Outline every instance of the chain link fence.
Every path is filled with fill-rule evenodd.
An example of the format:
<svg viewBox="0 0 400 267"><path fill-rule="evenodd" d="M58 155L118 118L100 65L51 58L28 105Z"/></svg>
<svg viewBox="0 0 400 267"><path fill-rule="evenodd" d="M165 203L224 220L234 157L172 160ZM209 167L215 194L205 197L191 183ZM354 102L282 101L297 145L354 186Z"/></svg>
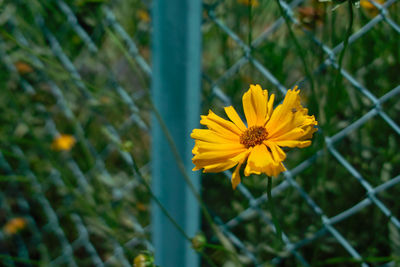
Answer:
<svg viewBox="0 0 400 267"><path fill-rule="evenodd" d="M0 53L3 85L1 111L2 137L0 155L1 190L0 195L0 220L3 226L13 218L20 217L27 221L26 229L14 235L0 231L0 260L5 266L38 265L105 266L131 266L135 256L144 251L157 254L150 241L149 192L150 170L149 140L151 107L148 103L151 72L149 64L150 3L136 1L128 6L95 2L54 0L43 3L37 1L22 11L25 1L2 2L1 15ZM343 33L327 42L326 36L305 24L303 6L312 1L260 1L251 6L225 1L203 2L203 107L230 105L240 106L240 95L249 83L260 83L282 99L287 89L296 84L303 88L305 99L320 122L320 128L311 148L289 154L285 172L275 179L272 194L280 211L278 215L282 231L282 239L278 237L268 209L265 182L254 176L246 179L230 196L221 200L221 193L209 193L218 186L230 190L230 170L220 175L203 176L202 193L205 203L243 265L266 266L270 264L281 266L339 264L351 266L397 266L400 244L399 204L394 196L399 193L400 160L394 147L399 145L399 108L400 80L388 78L383 82L385 89L370 87L366 82L374 69L382 66L388 56L399 68L399 50L392 52L390 47L369 55L370 67L345 59L358 51L351 48L367 47L361 45L368 35L387 37L389 43L400 44L400 31L397 0L371 3L376 13L364 16L365 23L354 24L342 67L339 58L344 46ZM316 24L321 16L329 17L339 32L347 27L349 18L345 7L338 11L325 10L319 15L315 6L312 17ZM71 133L78 143L71 152L59 152L48 149L52 140L65 133ZM339 73L344 97L336 97L333 86L320 89L321 80L333 84L326 73L334 77ZM206 249L218 265L232 259L230 255ZM336 104L340 119L329 121L333 116L322 106ZM217 241L204 221L202 229L210 242ZM132 24L123 19L127 12L135 13ZM274 54L282 58L282 65L276 64ZM333 22L333 12L344 15ZM312 100L323 95L325 100ZM309 50L303 58L304 46ZM343 104L331 103L344 100Z"/></svg>
<svg viewBox="0 0 400 267"><path fill-rule="evenodd" d="M332 48L300 21L298 14L300 5L305 1L294 1L289 2L279 1L284 14L279 19L270 21L268 27L246 45L246 36L242 37L228 26L229 21L225 21L218 14L218 5L210 5L206 7L209 21L230 38L243 52L243 56L237 58L228 69L215 78L207 78L213 95L226 105L230 105L232 101L222 88L247 66L251 76L259 76L268 83L280 93L285 95L286 89L298 84L302 87L312 87L309 77L283 83L273 73L280 72L270 68L268 60L260 59L257 49L267 42L277 42L283 27L295 27L298 35L302 34L315 45L315 53L322 53L325 60L312 71L315 76L322 75L330 68L338 70L347 84L345 90L358 92L357 98L364 97L369 100L367 111L357 116L352 114L351 119L345 127L330 134L325 133L321 127L318 134L322 141L316 143L319 148L307 159L298 163L283 173L284 179L278 182L272 192L273 196L282 201L281 195L294 201L281 205L275 202L278 207L283 209L281 217L289 216L286 205L293 205L301 199L288 196L296 193L309 208L292 209L302 214L296 222L306 220L306 226L301 234L284 230L286 226L282 225L282 256L263 243L256 245L248 240L242 231L243 224L265 224L275 231L274 225L265 205L268 200L266 192L256 196L244 186L240 185L239 190L248 202L248 206L242 208L242 212L227 220L218 221L228 237L248 260L250 264L258 266L265 264L264 255L275 254L271 262L277 264L313 266L317 263L324 266L323 256L319 260L311 259L309 249L317 253L325 254L319 246L332 246L337 260L336 264L347 264L339 257L355 259L354 265L368 266L377 264L372 257L368 261L368 245L361 251L357 249L363 241L357 240L357 235L353 235L351 239L347 237L352 230L346 228L344 223L352 217L360 223L373 220L367 217L377 216L369 206L374 206L382 213L381 222L393 232L397 233L399 228L398 207L392 203L386 204L380 198L386 190L396 185L400 180L398 173L385 181L377 182L378 177L372 177L375 181L371 182L356 167L357 163L351 160L351 156L340 151L341 143L345 143L348 147L359 135L354 138L354 132L358 131L372 120L382 120L389 126L392 136L397 139L400 132L399 123L385 112L384 103L393 98L398 98L400 88L398 82L392 83L384 95L375 96L372 88L368 88L344 67L339 69L339 55L344 46L342 41ZM325 161L329 155L329 164L333 165L330 175L323 175L327 179L333 179L340 183L352 183L350 190L347 194L358 194L358 201L352 204L348 204L337 213L328 215L318 204L320 198L333 197L327 201L333 207L336 200L334 195L330 196L321 190L319 195L312 187L309 194L299 179L307 177L314 180L316 171L306 171L311 168L320 168L321 161ZM388 10L397 1L388 1L381 4L370 1L379 10L379 14L357 29L349 38L349 46L357 42L362 42L363 36L368 35L378 24L385 24L394 31L390 34L399 35L399 25L390 18ZM385 266L397 265L394 261L387 259ZM378 238L379 233L371 233L371 238ZM370 209L367 214L360 215L364 209ZM225 172L227 179L231 178L231 172ZM296 258L295 262L287 261L288 257ZM344 192L337 197L350 197ZM263 236L266 243L271 242L270 238ZM360 193L356 188L363 188L364 192ZM391 239L388 232L385 240ZM331 243L337 243L341 248L336 247ZM315 20L317 15L314 9L313 15ZM286 42L296 41L289 38ZM293 43L293 50L298 51ZM342 167L344 171L336 171ZM312 217L310 220L303 217ZM335 264L334 260L329 264Z"/></svg>
<svg viewBox="0 0 400 267"><path fill-rule="evenodd" d="M1 205L6 221L14 217L26 218L29 231L12 238L1 234L3 261L8 266L18 266L32 262L53 266L68 265L74 266L91 265L101 266L108 265L131 266L133 257L141 250L152 251L147 223L138 221L136 212L147 212L148 197L143 195L140 183L135 177L134 162L127 150L131 147L130 143L122 143L121 138L125 139L128 131L149 132L148 125L135 102L145 97L146 86L137 87L135 93L127 91L117 79L116 75L96 42L96 31L102 36L106 32L135 62L146 78L152 74L145 60L139 54L136 45L116 19L110 8L100 5L94 5L95 19L101 16L100 25L86 25L92 32L92 37L80 22L67 2L50 0L48 5L33 4L30 11L35 24L27 26L35 28L36 32L27 31L20 16L11 17L2 25L12 42L1 41L1 58L7 72L17 84L15 94L24 94L24 101L30 105L25 111L39 117L40 132L34 133L36 127L25 121L23 114L16 122L30 142L48 142L66 132L74 135L80 145L76 154L63 154L57 160L63 164L54 164L53 155L44 152L45 148L33 154L31 148L17 142L4 145L1 155L1 171L6 179L2 186ZM64 47L64 41L75 37L82 62L74 62ZM33 67L27 75L22 73L12 52L17 46L27 57L22 59ZM96 84L82 80L82 72L88 74L97 71L105 73L105 80L100 82L104 89L95 88ZM108 112L106 107L112 97L126 107L113 114ZM3 15L7 15L6 10L16 13L23 3L5 5ZM53 20L57 13L67 28L57 32L53 29L64 26ZM37 157L44 157L46 163L43 171L38 171ZM148 176L147 160L144 154L141 174ZM84 210L93 212L100 218L83 218ZM96 138L100 133L108 142L102 144L96 143ZM46 50L43 55L35 49L41 46ZM62 79L54 72L60 72L67 75ZM92 128L87 120L97 120ZM58 12L47 18L43 16L51 12ZM85 107L77 112L75 104ZM13 106L20 112L26 107ZM85 61L92 63L87 69L84 65ZM14 95L8 98L23 101ZM73 83L61 83L64 78ZM89 167L81 158L90 162ZM113 232L120 227L120 233ZM123 166L123 172L117 166ZM22 177L22 182L16 179Z"/></svg>

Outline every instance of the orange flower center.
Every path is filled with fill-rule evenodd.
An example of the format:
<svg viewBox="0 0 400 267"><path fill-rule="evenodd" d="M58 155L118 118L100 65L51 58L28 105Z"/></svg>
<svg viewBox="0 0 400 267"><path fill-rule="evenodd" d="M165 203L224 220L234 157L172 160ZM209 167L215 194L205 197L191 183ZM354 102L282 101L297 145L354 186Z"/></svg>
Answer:
<svg viewBox="0 0 400 267"><path fill-rule="evenodd" d="M268 134L265 128L261 126L253 126L244 131L243 133L240 137L240 143L244 145L247 148L253 147L257 145L262 144L263 141L267 139L268 135Z"/></svg>

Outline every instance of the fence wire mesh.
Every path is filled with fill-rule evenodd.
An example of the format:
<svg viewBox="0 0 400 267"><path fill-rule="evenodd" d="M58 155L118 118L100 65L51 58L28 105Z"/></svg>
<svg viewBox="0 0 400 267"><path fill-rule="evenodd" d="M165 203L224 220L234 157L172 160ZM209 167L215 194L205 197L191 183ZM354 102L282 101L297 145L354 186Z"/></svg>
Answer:
<svg viewBox="0 0 400 267"><path fill-rule="evenodd" d="M350 122L342 129L331 134L319 131L319 138L322 138L319 149L310 157L284 172L285 179L277 184L273 190L272 195L277 197L286 191L290 191L286 196L297 193L309 207L304 216L314 216L310 223L305 217L298 220L307 220L307 228L299 230L305 232L304 236L285 231L285 226L282 226L284 252L282 256L278 254L271 261L276 264L281 264L290 253L301 265L312 266L316 264L303 256L305 248L310 245L314 251L323 252L315 246L323 236L326 242L336 242L346 251L348 256L357 260L357 264L369 267L367 250L359 251L356 247L362 247L356 235L351 240L344 235L349 233L347 229L336 227L342 222L352 217L356 218L362 210L371 205L375 205L386 218L381 222L399 230L398 207L393 210L379 198L379 194L400 182L398 174L381 183L374 181L375 186L354 166L358 163L351 162L351 156L341 153L338 148L345 137L349 138L356 131L363 127L378 116L391 128L393 135L398 135L400 129L398 125L386 112L383 106L386 101L399 94L399 87L398 83L391 84L391 89L386 91L385 95L377 96L372 93L375 88L368 88L358 81L344 66L339 72L349 85L346 90L356 90L361 94L356 97L364 97L370 101L368 111L355 118L354 113ZM212 5L206 6L209 22L213 24L243 51L243 55L234 60L228 69L215 78L206 77L210 85L210 89L213 95L227 105L231 104L232 100L221 88L244 68L249 66L252 77L258 75L284 95L287 88L291 88L296 84L307 87L307 77L292 81L286 81L286 85L277 78L273 73L280 73L270 67L267 57L261 58L256 50L268 41L276 41L282 33L278 33L285 27L296 27L298 34L303 33L314 45L315 53L323 52L325 60L313 70L313 74L320 75L328 68L339 69L339 55L344 46L343 42L331 47L300 21L296 11L303 2L294 0L289 3L282 1L278 1L284 14L278 19L269 23L268 27L252 40L247 41L227 25L229 23L218 15L218 5ZM344 168L347 181L342 180L343 183L349 183L351 179L358 181L351 186L362 187L365 195L357 202L334 215L329 215L318 205L319 197L330 197L326 193L318 194L308 192L296 179L310 168L318 168L315 163L328 155L332 156L336 160L328 163L334 165L340 165ZM246 239L241 232L240 225L254 222L257 218L262 223L268 225L275 231L270 215L263 206L268 200L266 192L256 197L245 187L240 184L239 189L249 204L236 216L225 221L219 221L227 236L249 260L253 265L264 265L263 255L268 254L268 248L262 248L265 244L260 243L259 247ZM379 10L379 14L364 25L360 25L356 32L350 36L349 41L350 46L369 33L379 24L383 23L392 28L395 35L400 34L399 27L390 17L387 9L397 1L388 1L381 4L370 1ZM337 179L338 172L324 177L328 179ZM337 247L336 254L347 257ZM231 177L231 172L225 172L227 179ZM358 194L356 189L352 188L350 193ZM332 194L330 201L337 201ZM377 216L370 212L367 216ZM360 217L360 221L365 220L365 216ZM236 236L234 232L238 232L241 237ZM286 42L296 41L289 38ZM285 26L285 18L289 22ZM290 215L282 213L282 217ZM389 261L388 265L396 263ZM314 9L313 17L317 14ZM292 198L295 202L300 200Z"/></svg>
<svg viewBox="0 0 400 267"><path fill-rule="evenodd" d="M398 0L371 2L374 14L359 13L362 22L354 25L345 56L344 64L340 67L339 58L344 46L343 37L349 18L346 12L330 25L339 29L336 39L316 30L305 21L309 17L302 6L313 1L254 1L253 7L230 1L205 2L203 28L203 106L240 105L240 95L249 83L258 82L282 98L288 89L298 83L304 90L304 97L321 124L314 144L304 152L290 152L293 159L285 163L287 170L274 183L272 194L280 211L278 217L282 231L282 241L274 234L276 230L267 207L266 182L256 177L247 178L229 198L221 199L220 193L208 194L217 185L229 189L230 171L223 172L224 179L219 180L217 175L203 177L203 197L216 222L234 248L242 265L255 266L336 264L323 259L348 259L345 264L395 266L400 246L400 206L393 196L399 193L400 173L400 160L394 147L398 147L400 131L399 110L400 81L397 76L382 84L384 88L371 87L368 81L381 78L372 71L386 64L399 68L399 51L392 46L369 49L362 44L368 36L388 38L388 43L400 44ZM7 267L28 264L87 266L132 266L133 258L142 251L155 252L150 241L148 207L150 196L146 190L151 175L148 168L151 158L149 154L149 116L148 93L151 71L149 63L150 4L137 1L129 7L94 2L87 5L59 0L53 0L25 7L24 1L2 4L0 43L2 79L9 90L2 90L2 124L9 126L1 131L1 137L14 136L1 144L0 159L1 181L0 204L2 225L13 218L22 217L27 221L26 231L12 235L0 231L0 259ZM49 150L49 143L63 133L70 133L77 139L77 147L68 154ZM338 71L346 97L336 98L331 85L320 89L321 80L330 85ZM369 66L345 58L352 53L361 57L359 47L367 49ZM319 14L314 2L312 21L318 23L319 16L334 16L329 7ZM311 64L302 64L301 51L307 44L308 58L317 58ZM129 12L134 12L133 23L124 25L118 20ZM330 116L323 105L328 105L343 118L327 121ZM210 242L216 240L204 222L203 230ZM282 64L277 64L273 57L277 54L284 59ZM216 262L225 260L231 256L215 255ZM216 31L220 39L212 39ZM34 23L25 23L29 17Z"/></svg>

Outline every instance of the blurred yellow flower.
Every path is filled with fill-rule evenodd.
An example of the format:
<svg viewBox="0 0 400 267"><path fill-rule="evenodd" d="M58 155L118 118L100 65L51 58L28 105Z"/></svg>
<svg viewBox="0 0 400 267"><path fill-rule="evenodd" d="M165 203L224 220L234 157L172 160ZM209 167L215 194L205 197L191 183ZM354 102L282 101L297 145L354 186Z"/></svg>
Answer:
<svg viewBox="0 0 400 267"><path fill-rule="evenodd" d="M138 11L138 16L140 20L146 22L150 22L150 16L148 12L145 10L141 9L139 10Z"/></svg>
<svg viewBox="0 0 400 267"><path fill-rule="evenodd" d="M288 91L282 104L273 109L275 95L271 94L268 98L268 91L263 89L258 85L251 85L249 90L244 94L242 99L247 127L232 106L225 107L225 111L231 122L218 116L210 110L208 116L201 116L201 123L209 129L194 129L190 135L196 141L192 152L195 156L191 159L195 166L192 171L203 169L203 172L221 172L236 166L231 179L233 189L241 182L239 171L242 165L247 160L244 175L264 173L269 176L276 176L286 169L281 162L287 157L281 147L305 147L311 144L310 138L316 130L317 122L314 117L307 115L309 111L301 106L298 87Z"/></svg>
<svg viewBox="0 0 400 267"><path fill-rule="evenodd" d="M145 255L141 254L137 255L134 259L134 263L133 266L136 267L145 267L146 265L146 259Z"/></svg>
<svg viewBox="0 0 400 267"><path fill-rule="evenodd" d="M15 66L19 74L23 75L29 73L33 72L33 68L28 64L22 61L19 61L15 63Z"/></svg>
<svg viewBox="0 0 400 267"><path fill-rule="evenodd" d="M20 217L18 217L10 220L4 225L3 229L6 234L12 235L17 233L22 230L26 227L27 223L25 219Z"/></svg>
<svg viewBox="0 0 400 267"><path fill-rule="evenodd" d="M304 26L310 30L314 29L318 26L322 25L324 20L324 14L322 10L314 7L308 6L304 7L299 7L298 9L299 15L299 19Z"/></svg>
<svg viewBox="0 0 400 267"><path fill-rule="evenodd" d="M360 2L360 6L364 9L369 16L374 16L378 15L379 11L372 3L367 0L361 0ZM385 3L385 0L374 0L376 3L381 4L381 5Z"/></svg>
<svg viewBox="0 0 400 267"><path fill-rule="evenodd" d="M134 258L133 267L154 267L154 260L152 256L143 254L139 254Z"/></svg>
<svg viewBox="0 0 400 267"><path fill-rule="evenodd" d="M259 5L259 1L257 0L237 0L238 3L241 4L249 6L250 5L254 7L257 7Z"/></svg>
<svg viewBox="0 0 400 267"><path fill-rule="evenodd" d="M191 240L192 247L195 251L202 252L204 248L206 244L207 246L207 240L204 234L202 233L197 233Z"/></svg>
<svg viewBox="0 0 400 267"><path fill-rule="evenodd" d="M370 1L366 0L361 0L360 2L360 6L367 10L373 11L372 10L378 11L377 10L377 9ZM377 3L382 5L385 1L386 0L373 0Z"/></svg>
<svg viewBox="0 0 400 267"><path fill-rule="evenodd" d="M59 151L69 151L74 146L76 142L75 138L71 135L66 134L62 134L53 140L53 141L51 145L51 149Z"/></svg>

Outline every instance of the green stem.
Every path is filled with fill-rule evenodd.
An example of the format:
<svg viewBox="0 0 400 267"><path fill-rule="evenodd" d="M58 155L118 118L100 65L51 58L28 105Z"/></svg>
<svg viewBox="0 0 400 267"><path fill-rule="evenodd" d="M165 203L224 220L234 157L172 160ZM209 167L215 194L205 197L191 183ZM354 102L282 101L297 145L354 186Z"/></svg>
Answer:
<svg viewBox="0 0 400 267"><path fill-rule="evenodd" d="M176 146L175 142L172 137L165 123L160 114L151 101L151 103L153 112L154 112L156 118L160 125L162 130L166 137L178 165L178 167L185 181L199 203L201 207L203 213L206 219L210 224L210 225L214 225L214 223L210 214L204 204L199 193L197 191L188 174L187 174L185 166Z"/></svg>
<svg viewBox="0 0 400 267"><path fill-rule="evenodd" d="M268 202L267 204L270 211L271 212L272 220L274 224L278 238L282 241L282 232L278 221L277 218L275 210L275 206L273 202L272 193L272 178L268 176L267 193L268 198Z"/></svg>
<svg viewBox="0 0 400 267"><path fill-rule="evenodd" d="M298 52L303 65L306 76L310 82L310 85L312 93L312 100L315 103L312 103L316 106L316 110L318 110L318 103L314 86L314 79L313 81L312 75L308 67L306 60L305 53L299 43L292 29L289 18L280 2L280 0L276 0L277 3L279 7L281 14L284 19L288 29L289 33L290 36Z"/></svg>
<svg viewBox="0 0 400 267"><path fill-rule="evenodd" d="M343 48L339 57L338 71L337 74L335 83L335 87L338 88L338 85L340 81L341 70L342 68L342 64L345 52L348 45L349 40L351 35L354 17L351 0L348 0L348 10L350 18L349 19L349 25L347 29L345 39L343 44Z"/></svg>
<svg viewBox="0 0 400 267"><path fill-rule="evenodd" d="M252 47L252 16L252 3L253 5L252 1L254 0L249 0L248 11L248 21L249 25L248 36L248 45L251 50Z"/></svg>

